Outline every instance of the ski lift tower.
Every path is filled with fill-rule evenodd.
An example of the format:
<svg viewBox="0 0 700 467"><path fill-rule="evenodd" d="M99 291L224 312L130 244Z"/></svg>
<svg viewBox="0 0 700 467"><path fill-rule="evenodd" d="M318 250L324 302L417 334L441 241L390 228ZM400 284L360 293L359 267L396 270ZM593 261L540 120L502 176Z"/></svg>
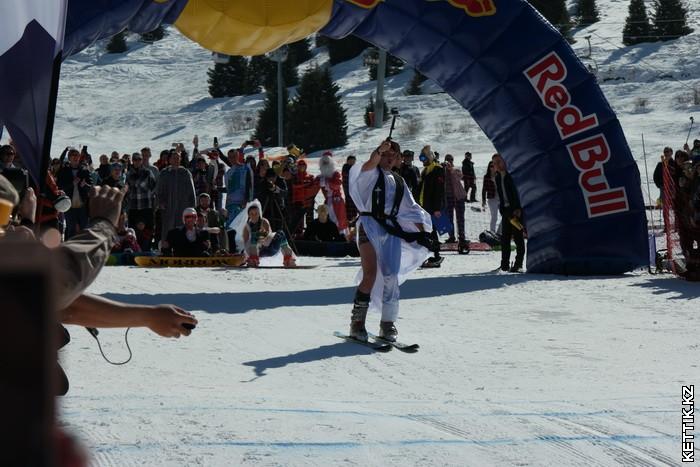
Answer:
<svg viewBox="0 0 700 467"><path fill-rule="evenodd" d="M384 105L384 87L386 67L387 54L385 50L374 48L370 48L365 54L363 58L363 62L365 66L372 65L377 65L377 85L374 114L374 128L382 128L384 117L383 113Z"/></svg>
<svg viewBox="0 0 700 467"><path fill-rule="evenodd" d="M284 108L283 95L284 84L283 75L283 63L288 57L288 47L285 45L267 54L269 59L277 63L277 95L278 129L278 146L283 148L283 112Z"/></svg>

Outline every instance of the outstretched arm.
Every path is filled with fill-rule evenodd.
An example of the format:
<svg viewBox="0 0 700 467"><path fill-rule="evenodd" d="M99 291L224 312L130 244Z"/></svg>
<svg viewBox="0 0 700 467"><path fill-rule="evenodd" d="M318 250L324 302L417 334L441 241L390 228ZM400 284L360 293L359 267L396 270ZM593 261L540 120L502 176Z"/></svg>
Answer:
<svg viewBox="0 0 700 467"><path fill-rule="evenodd" d="M101 328L130 327L148 327L151 331L164 337L180 337L180 335L189 335L191 331L181 326L185 324L196 325L197 321L193 315L174 305L158 305L154 306L142 305L132 305L111 300L93 295L83 294L61 312L60 319L62 323Z"/></svg>

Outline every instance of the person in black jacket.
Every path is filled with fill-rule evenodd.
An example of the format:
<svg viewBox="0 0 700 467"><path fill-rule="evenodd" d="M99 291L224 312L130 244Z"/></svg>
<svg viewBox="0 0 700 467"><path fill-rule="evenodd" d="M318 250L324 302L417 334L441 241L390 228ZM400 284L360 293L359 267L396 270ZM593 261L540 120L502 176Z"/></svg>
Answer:
<svg viewBox="0 0 700 467"><path fill-rule="evenodd" d="M445 174L444 169L440 163L435 160L434 154L431 150L429 144L423 148L419 157L424 166L417 192L418 195L417 200L419 205L433 217L433 229L431 236L433 243L433 250L434 256L428 259L424 265L425 267L438 266L442 260L440 256L440 248L438 239L438 235L435 225L442 215L442 211L445 205Z"/></svg>
<svg viewBox="0 0 700 467"><path fill-rule="evenodd" d="M501 253L501 271L519 272L522 268L525 252L522 218L522 210L518 193L511 176L507 171L505 162L501 155L497 153L491 157L497 172L495 179L499 202L499 210L502 216ZM511 238L513 238L516 244L516 257L512 267L510 266Z"/></svg>
<svg viewBox="0 0 700 467"><path fill-rule="evenodd" d="M265 173L265 178L261 180L259 186L256 185L257 197L263 208L263 217L268 219L274 231L282 230L287 231L286 226L286 208L285 201L287 197L287 186L285 180L277 175L273 168L268 168Z"/></svg>
<svg viewBox="0 0 700 467"><path fill-rule="evenodd" d="M417 190L420 180L420 172L418 168L413 165L414 157L414 152L409 150L404 150L402 154L402 161L399 170L399 175L403 178L414 197L417 197Z"/></svg>
<svg viewBox="0 0 700 467"><path fill-rule="evenodd" d="M197 220L197 211L193 208L186 208L183 212L182 216L184 225L180 227L170 230L167 234L167 239L163 243L163 254L167 256L184 257L201 257L210 256L211 243L210 234L208 231L197 228L196 224Z"/></svg>
<svg viewBox="0 0 700 467"><path fill-rule="evenodd" d="M341 236L335 223L329 219L328 207L324 204L321 204L317 209L318 217L311 222L304 233L304 239L309 240L323 242L336 242L345 241L345 237Z"/></svg>
<svg viewBox="0 0 700 467"><path fill-rule="evenodd" d="M88 211L87 207L90 190L92 186L92 180L89 172L85 166L81 164L81 154L76 148L68 148L67 153L69 162L60 169L57 174L56 181L59 189L63 191L71 200L71 207L65 214L66 227L65 234L66 241L80 231L86 228L88 224Z"/></svg>
<svg viewBox="0 0 700 467"><path fill-rule="evenodd" d="M673 157L673 149L669 147L664 147L663 153L661 157L661 161L657 165L653 174L653 179L654 183L660 191L660 200L663 201L664 197L663 170L664 164L667 163L673 165L675 164Z"/></svg>
<svg viewBox="0 0 700 467"><path fill-rule="evenodd" d="M476 193L477 189L476 182L476 177L474 168L474 164L472 160L472 154L469 152L465 152L464 157L462 164L462 172L464 187L467 193L467 202L476 202Z"/></svg>

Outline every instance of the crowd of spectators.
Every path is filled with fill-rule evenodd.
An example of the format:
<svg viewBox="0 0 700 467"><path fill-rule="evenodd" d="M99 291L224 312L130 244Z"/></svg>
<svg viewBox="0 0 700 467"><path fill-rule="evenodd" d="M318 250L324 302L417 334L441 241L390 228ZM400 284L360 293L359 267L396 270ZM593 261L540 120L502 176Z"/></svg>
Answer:
<svg viewBox="0 0 700 467"><path fill-rule="evenodd" d="M310 175L303 150L291 144L285 156L267 157L258 141L246 141L238 148L222 152L215 137L213 147L201 150L196 135L189 152L181 142L161 151L155 162L150 148L144 147L139 152L102 154L94 160L86 146L79 149L68 147L50 163L43 190L39 195L36 231L52 238L54 243L69 239L86 228L88 221L89 192L92 186L105 185L126 191L118 227L120 237L112 252L190 256L222 255L241 252L246 248L241 239L242 232L231 232L230 223L256 198L260 204L260 216L269 226L271 233L282 232L286 241L342 242L354 240L353 227L359 213L348 193L349 172L356 161L355 156L348 156L340 170L336 170L332 154L326 152L319 162L322 175ZM465 241L464 211L466 202L476 202L476 178L470 152L465 153L460 170L449 153L440 163L439 154L425 147L421 152L422 170L413 165L414 153L409 150L403 151L401 164L394 169L404 180L418 202L432 214L446 215L450 218L447 242ZM11 144L0 147L0 172L22 171L21 159ZM484 178L484 202L493 199L492 176L490 171ZM317 205L316 198L320 191L326 200ZM497 214L492 211L492 231ZM57 200L62 200L62 209L58 205Z"/></svg>
<svg viewBox="0 0 700 467"><path fill-rule="evenodd" d="M670 147L665 147L653 175L654 183L660 190L660 204L664 205L665 213L664 219L666 223L671 222L666 228L677 232L681 251L685 259L685 274L690 278L700 281L700 139L695 139L692 148L686 143L682 150L674 150ZM669 216L669 210L673 212L673 216Z"/></svg>

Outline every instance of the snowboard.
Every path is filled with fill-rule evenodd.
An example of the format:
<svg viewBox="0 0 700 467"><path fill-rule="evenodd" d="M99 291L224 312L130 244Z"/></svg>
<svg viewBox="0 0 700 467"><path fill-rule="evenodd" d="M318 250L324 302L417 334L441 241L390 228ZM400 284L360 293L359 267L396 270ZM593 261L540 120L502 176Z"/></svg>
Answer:
<svg viewBox="0 0 700 467"><path fill-rule="evenodd" d="M208 257L176 257L154 256L140 256L134 257L134 261L138 267L240 267L245 261L245 255L234 255L232 256Z"/></svg>

